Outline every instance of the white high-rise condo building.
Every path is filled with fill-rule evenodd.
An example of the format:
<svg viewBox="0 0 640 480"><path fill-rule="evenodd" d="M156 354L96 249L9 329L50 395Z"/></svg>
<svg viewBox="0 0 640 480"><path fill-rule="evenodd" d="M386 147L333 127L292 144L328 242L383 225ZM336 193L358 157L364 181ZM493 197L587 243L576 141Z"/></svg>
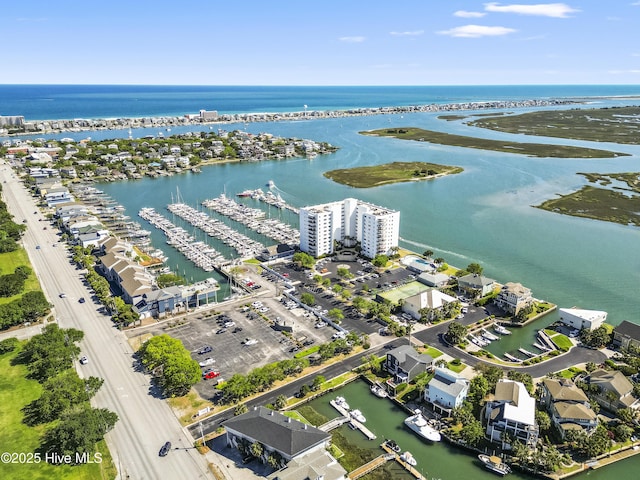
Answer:
<svg viewBox="0 0 640 480"><path fill-rule="evenodd" d="M352 198L346 200L301 208L299 213L300 225L300 249L305 252L316 257L333 253L334 249L334 241L338 241L347 246L352 246L359 242L364 256L372 258L379 254L385 254L390 253L392 247L398 246L400 212L381 207Z"/></svg>

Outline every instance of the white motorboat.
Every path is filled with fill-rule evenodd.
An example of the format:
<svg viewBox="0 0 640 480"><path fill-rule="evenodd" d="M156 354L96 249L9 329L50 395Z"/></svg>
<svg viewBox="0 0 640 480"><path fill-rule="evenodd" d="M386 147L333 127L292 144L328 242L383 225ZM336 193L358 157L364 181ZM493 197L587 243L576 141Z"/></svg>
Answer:
<svg viewBox="0 0 640 480"><path fill-rule="evenodd" d="M340 396L338 396L337 398L336 396L335 402L337 405L346 410L349 410L350 408L349 404L346 401L344 397Z"/></svg>
<svg viewBox="0 0 640 480"><path fill-rule="evenodd" d="M366 419L359 409L355 409L350 411L350 414L352 418L361 423L365 423Z"/></svg>
<svg viewBox="0 0 640 480"><path fill-rule="evenodd" d="M388 397L388 394L386 390L380 385L376 383L377 384L372 384L370 387L371 392L375 395L380 398L384 398Z"/></svg>
<svg viewBox="0 0 640 480"><path fill-rule="evenodd" d="M400 455L400 459L412 466L416 466L417 462L413 456L409 451L406 451Z"/></svg>
<svg viewBox="0 0 640 480"><path fill-rule="evenodd" d="M479 454L478 457L487 469L502 476L504 476L512 471L507 464L502 462L500 458L496 456L491 456L483 454Z"/></svg>
<svg viewBox="0 0 640 480"><path fill-rule="evenodd" d="M423 438L433 442L437 442L441 440L441 436L439 431L429 424L426 418L422 414L420 410L416 408L415 414L405 419L404 422L407 426Z"/></svg>
<svg viewBox="0 0 640 480"><path fill-rule="evenodd" d="M503 326L499 324L495 324L494 327L493 327L496 332L502 335L508 335L512 333L511 331L507 329Z"/></svg>

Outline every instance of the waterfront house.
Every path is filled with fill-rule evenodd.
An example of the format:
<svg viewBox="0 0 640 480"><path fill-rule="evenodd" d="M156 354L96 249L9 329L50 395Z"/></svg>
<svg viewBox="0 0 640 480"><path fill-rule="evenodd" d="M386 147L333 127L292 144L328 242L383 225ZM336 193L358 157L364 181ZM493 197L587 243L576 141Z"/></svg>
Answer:
<svg viewBox="0 0 640 480"><path fill-rule="evenodd" d="M614 412L619 409L626 408L640 408L640 401L633 395L633 386L623 373L617 370L611 371L599 369L592 372L585 380L589 385L595 385L599 387L597 392L594 395L594 399L604 408Z"/></svg>
<svg viewBox="0 0 640 480"><path fill-rule="evenodd" d="M431 309L440 309L444 304L456 301L456 299L436 289L431 289L406 298L402 305L402 311L410 315L415 319L419 319L421 317L420 310L424 308Z"/></svg>
<svg viewBox="0 0 640 480"><path fill-rule="evenodd" d="M560 308L559 311L560 317L560 321L564 324L573 329L582 330L582 329L593 330L599 328L606 320L607 316L607 312L601 311L577 309L578 308Z"/></svg>
<svg viewBox="0 0 640 480"><path fill-rule="evenodd" d="M517 315L520 309L532 304L533 300L531 290L518 283L508 282L502 288L495 301L497 306L506 312L513 315Z"/></svg>
<svg viewBox="0 0 640 480"><path fill-rule="evenodd" d="M384 368L392 375L395 383L407 383L412 381L418 374L432 370L433 366L433 359L430 355L418 353L411 345L402 345L387 352L386 358L384 364Z"/></svg>
<svg viewBox="0 0 640 480"><path fill-rule="evenodd" d="M496 285L495 280L478 274L469 274L458 278L458 290L471 298L482 297L492 292Z"/></svg>
<svg viewBox="0 0 640 480"><path fill-rule="evenodd" d="M246 448L256 442L260 443L263 447L262 461L266 463L267 458L273 453L279 454L284 463L288 462L297 457L326 449L331 439L331 434L286 416L276 411L261 406L257 406L247 412L224 421L222 425L226 431L226 442L228 446L241 449Z"/></svg>
<svg viewBox="0 0 640 480"><path fill-rule="evenodd" d="M445 286L448 282L450 277L444 273L434 272L432 273L428 272L424 272L419 275L417 279L419 282L431 287L437 287L437 288Z"/></svg>
<svg viewBox="0 0 640 480"><path fill-rule="evenodd" d="M547 410L553 423L557 428L563 440L567 432L572 431L583 431L589 435L596 429L598 422L596 413L592 409L587 395L569 379L557 379L545 378L540 386L541 395L540 402Z"/></svg>
<svg viewBox="0 0 640 480"><path fill-rule="evenodd" d="M468 379L446 368L440 367L436 367L434 376L427 385L424 392L424 397L425 401L431 404L434 410L449 417L452 409L461 406L467 395L470 383Z"/></svg>
<svg viewBox="0 0 640 480"><path fill-rule="evenodd" d="M538 439L539 430L535 418L535 399L531 397L522 383L505 379L500 379L496 386L494 398L485 404L483 417L486 422L486 435L491 442L500 443L503 449L511 449L511 445L506 440L505 434L525 445L531 447L535 445Z"/></svg>
<svg viewBox="0 0 640 480"><path fill-rule="evenodd" d="M640 325L624 320L620 325L616 326L613 332L613 340L612 342L614 346L622 349L626 349L630 347L640 348Z"/></svg>

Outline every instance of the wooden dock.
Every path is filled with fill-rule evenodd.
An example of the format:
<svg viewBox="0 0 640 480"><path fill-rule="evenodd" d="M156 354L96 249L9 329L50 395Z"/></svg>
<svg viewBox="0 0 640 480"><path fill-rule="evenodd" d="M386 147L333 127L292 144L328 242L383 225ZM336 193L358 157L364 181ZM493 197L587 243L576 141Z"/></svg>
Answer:
<svg viewBox="0 0 640 480"><path fill-rule="evenodd" d="M369 473L379 467L383 465L388 461L394 458L394 457L388 454L384 454L375 458L369 462L357 468L348 474L347 477L351 480L355 480Z"/></svg>
<svg viewBox="0 0 640 480"><path fill-rule="evenodd" d="M351 417L350 413L335 402L335 400L330 400L330 404L344 417L346 417L351 425L356 429L360 430L369 440L373 440L378 437L365 426L360 422Z"/></svg>
<svg viewBox="0 0 640 480"><path fill-rule="evenodd" d="M340 416L333 419L318 427L319 429L323 431L328 432L346 423L350 420L348 417L344 416Z"/></svg>
<svg viewBox="0 0 640 480"><path fill-rule="evenodd" d="M389 454L393 455L396 461L418 480L427 480L416 468L410 465L401 459L399 454L390 449L384 442L381 446L382 449Z"/></svg>

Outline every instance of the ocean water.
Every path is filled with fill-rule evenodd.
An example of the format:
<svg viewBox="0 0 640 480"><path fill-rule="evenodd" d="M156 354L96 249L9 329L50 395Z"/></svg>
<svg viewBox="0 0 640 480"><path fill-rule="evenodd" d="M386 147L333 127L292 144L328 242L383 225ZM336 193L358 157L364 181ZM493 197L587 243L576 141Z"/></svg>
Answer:
<svg viewBox="0 0 640 480"><path fill-rule="evenodd" d="M403 86L325 87L298 86L169 86L108 85L0 85L0 115L22 115L28 120L88 118L105 118L159 116L180 116L205 110L216 110L221 113L266 112L280 111L284 112L303 111L306 104L310 111L371 107L453 103L492 100L517 100L537 98L580 98L587 97L640 95L640 86L613 85L471 86Z"/></svg>

